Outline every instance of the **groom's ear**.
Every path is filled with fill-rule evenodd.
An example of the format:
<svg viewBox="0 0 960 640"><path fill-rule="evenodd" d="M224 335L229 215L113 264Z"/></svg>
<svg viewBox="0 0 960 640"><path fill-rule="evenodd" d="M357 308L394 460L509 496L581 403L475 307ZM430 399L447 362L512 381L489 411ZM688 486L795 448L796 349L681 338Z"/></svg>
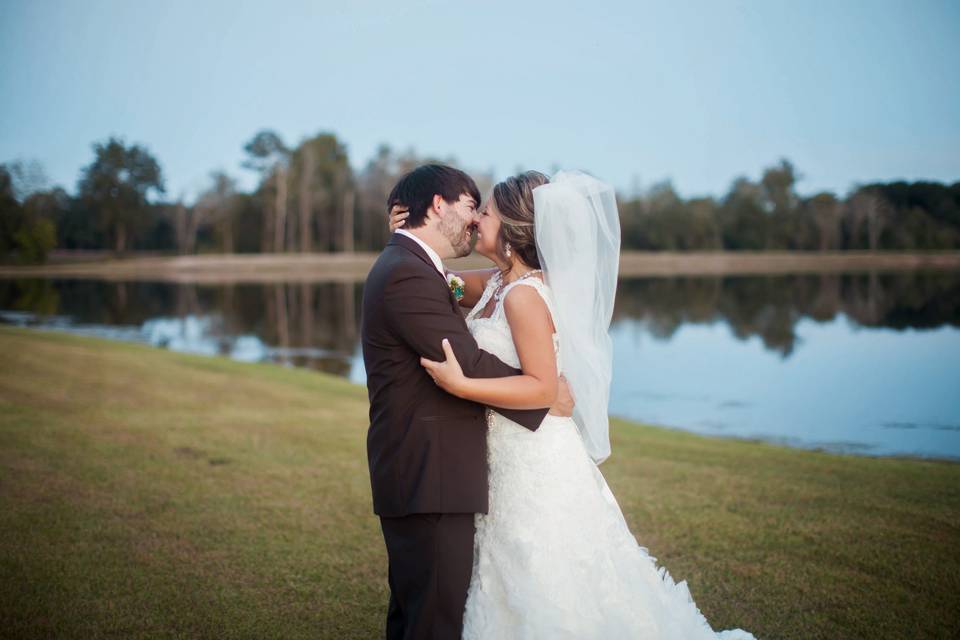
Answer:
<svg viewBox="0 0 960 640"><path fill-rule="evenodd" d="M429 217L430 212L439 217L442 217L442 206L444 202L443 196L439 194L435 194L432 199L430 207L427 211Z"/></svg>

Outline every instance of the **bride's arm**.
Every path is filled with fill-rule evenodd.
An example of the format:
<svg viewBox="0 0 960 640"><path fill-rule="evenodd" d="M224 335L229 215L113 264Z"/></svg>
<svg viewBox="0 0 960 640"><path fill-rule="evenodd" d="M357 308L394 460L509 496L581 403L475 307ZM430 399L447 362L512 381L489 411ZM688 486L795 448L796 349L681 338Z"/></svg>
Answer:
<svg viewBox="0 0 960 640"><path fill-rule="evenodd" d="M444 342L445 362L435 362L421 357L421 364L443 389L456 396L491 406L509 409L527 409L551 407L557 398L558 388L558 375L553 340L554 326L545 302L533 288L528 286L514 286L504 301L504 308L522 368L522 375L502 378L469 378L464 376L451 348Z"/></svg>
<svg viewBox="0 0 960 640"><path fill-rule="evenodd" d="M492 277L497 271L496 267L484 269L463 271L447 271L448 274L453 274L464 280L464 296L458 301L460 306L470 308L474 307L479 301L490 277Z"/></svg>

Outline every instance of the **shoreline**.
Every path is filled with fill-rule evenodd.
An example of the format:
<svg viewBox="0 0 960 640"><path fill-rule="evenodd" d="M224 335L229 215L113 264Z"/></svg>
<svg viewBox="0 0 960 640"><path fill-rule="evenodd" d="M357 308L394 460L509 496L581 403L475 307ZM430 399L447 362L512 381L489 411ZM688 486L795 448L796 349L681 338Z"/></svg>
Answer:
<svg viewBox="0 0 960 640"><path fill-rule="evenodd" d="M0 265L0 279L34 278L137 280L207 283L256 282L363 282L378 253L320 253L302 254L286 253L282 254L212 254L181 256L145 256L85 259L74 253L74 261L63 261L40 265ZM648 252L629 251L621 253L620 277L650 277L801 274L926 270L960 270L960 251L930 252L756 252L752 251L684 252ZM451 270L484 268L492 265L485 257L471 256L445 262Z"/></svg>
<svg viewBox="0 0 960 640"><path fill-rule="evenodd" d="M705 433L675 425L657 422L643 421L620 415L610 414L609 419L627 426L643 427L647 426L709 439L726 440L777 447L790 450L820 453L832 456L848 458L888 459L912 462L960 465L960 457L913 454L909 453L859 453L844 450L838 447L830 447L830 443L806 444L798 440L793 444L786 441L757 435L744 435L712 433ZM0 336L5 328L42 333L48 333L97 340L103 340L112 343L140 345L155 350L208 358L226 358L232 362L287 368L280 364L272 362L258 362L248 363L230 358L221 354L212 355L171 350L144 342L91 335L54 327L24 327L0 323ZM365 385L338 375L307 368L293 367L304 371L333 376L354 387L365 391Z"/></svg>

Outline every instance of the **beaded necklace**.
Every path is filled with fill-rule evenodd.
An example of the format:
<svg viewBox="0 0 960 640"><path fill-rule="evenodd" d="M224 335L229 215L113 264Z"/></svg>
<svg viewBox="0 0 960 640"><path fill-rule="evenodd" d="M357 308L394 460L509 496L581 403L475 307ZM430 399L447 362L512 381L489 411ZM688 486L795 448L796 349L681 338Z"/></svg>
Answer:
<svg viewBox="0 0 960 640"><path fill-rule="evenodd" d="M509 285L522 280L542 271L541 269L534 269L523 274L511 283L504 283L501 275L501 283L495 291L493 297L496 302L499 303L500 298L504 289Z"/></svg>

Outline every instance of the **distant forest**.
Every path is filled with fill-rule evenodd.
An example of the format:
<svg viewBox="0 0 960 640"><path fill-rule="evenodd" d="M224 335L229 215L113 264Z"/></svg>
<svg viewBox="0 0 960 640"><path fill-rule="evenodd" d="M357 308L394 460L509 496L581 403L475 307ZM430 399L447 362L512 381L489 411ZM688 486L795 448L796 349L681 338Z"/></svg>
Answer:
<svg viewBox="0 0 960 640"><path fill-rule="evenodd" d="M0 166L0 260L9 263L43 263L51 249L165 252L169 254L378 251L387 241L385 200L399 176L425 162L457 163L451 158L428 158L382 146L360 171L353 170L344 144L332 133L321 133L290 148L274 131L263 130L246 143L244 169L257 173L257 187L249 194L239 189L235 178L221 171L211 172L208 188L191 202L167 193L160 163L145 147L113 137L93 145L92 161L82 169L74 193L48 185L42 167L35 162L15 161ZM948 250L960 248L960 180L950 185L927 181L862 184L843 196L828 191L800 197L795 189L799 174L786 158L765 170L758 180L736 177L725 196L683 199L667 180L638 193L619 196L623 249L652 251L733 250ZM491 175L473 173L483 192L493 184Z"/></svg>

